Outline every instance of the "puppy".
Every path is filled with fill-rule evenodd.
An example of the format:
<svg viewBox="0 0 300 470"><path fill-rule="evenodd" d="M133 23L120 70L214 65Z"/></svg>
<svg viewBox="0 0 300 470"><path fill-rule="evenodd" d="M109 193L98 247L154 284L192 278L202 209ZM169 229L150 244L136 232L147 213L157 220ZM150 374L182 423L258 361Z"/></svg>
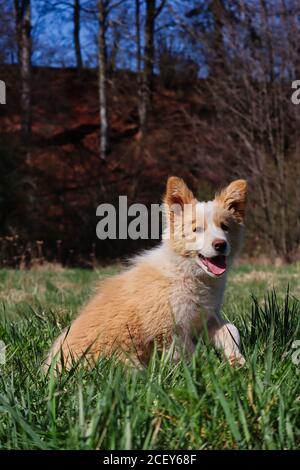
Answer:
<svg viewBox="0 0 300 470"><path fill-rule="evenodd" d="M182 353L189 356L195 351L195 338L206 330L214 345L223 351L230 364L243 365L245 361L239 350L239 334L235 326L224 321L220 313L226 281L227 273L241 245L247 192L247 181L237 180L218 193L211 202L199 202L181 178L171 176L168 180L164 202L167 225L160 245L134 259L132 267L122 273L104 281L97 292L82 309L67 331L62 332L51 348L45 363L46 369L55 359L57 369L61 369L62 363L67 367L84 356L83 361L92 366L100 356L116 355L120 360L133 362L138 365L147 365L155 345L159 349L164 347L172 348L173 359L177 361Z"/></svg>

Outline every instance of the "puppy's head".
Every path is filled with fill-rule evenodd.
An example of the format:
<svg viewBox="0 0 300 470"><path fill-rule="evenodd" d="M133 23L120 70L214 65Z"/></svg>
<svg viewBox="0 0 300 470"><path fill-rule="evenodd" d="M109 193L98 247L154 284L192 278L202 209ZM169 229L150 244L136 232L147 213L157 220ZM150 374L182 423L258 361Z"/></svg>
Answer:
<svg viewBox="0 0 300 470"><path fill-rule="evenodd" d="M218 193L212 201L204 202L198 201L182 179L175 177L169 177L167 184L166 194L164 199L166 210L168 229L165 238L169 239L172 248L176 253L188 258L200 268L207 275L213 277L220 277L225 273L233 258L240 248L247 194L247 183L244 179L234 181Z"/></svg>

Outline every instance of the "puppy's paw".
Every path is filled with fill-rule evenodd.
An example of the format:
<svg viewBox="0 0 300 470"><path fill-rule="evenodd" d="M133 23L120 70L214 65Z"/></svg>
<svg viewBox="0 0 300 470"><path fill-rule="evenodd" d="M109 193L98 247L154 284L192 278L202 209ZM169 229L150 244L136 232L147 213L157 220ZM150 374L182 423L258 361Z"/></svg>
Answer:
<svg viewBox="0 0 300 470"><path fill-rule="evenodd" d="M229 360L229 364L233 367L242 367L244 366L246 362L244 357L241 354L237 355L233 353L233 354L230 355Z"/></svg>

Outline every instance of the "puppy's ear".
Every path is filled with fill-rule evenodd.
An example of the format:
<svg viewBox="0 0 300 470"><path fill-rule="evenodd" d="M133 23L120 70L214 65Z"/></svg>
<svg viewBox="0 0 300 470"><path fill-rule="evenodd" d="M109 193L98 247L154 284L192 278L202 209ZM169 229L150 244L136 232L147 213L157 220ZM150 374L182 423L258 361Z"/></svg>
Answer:
<svg viewBox="0 0 300 470"><path fill-rule="evenodd" d="M185 204L190 204L196 200L191 190L187 186L185 182L180 178L172 176L168 178L165 197L164 202L169 206L170 210L175 209L173 208L179 207L179 209L183 210Z"/></svg>
<svg viewBox="0 0 300 470"><path fill-rule="evenodd" d="M247 198L247 194L248 184L246 180L240 179L241 180L236 180L231 183L218 194L216 196L216 200L220 203L236 217L238 221L242 222L245 215L245 209Z"/></svg>

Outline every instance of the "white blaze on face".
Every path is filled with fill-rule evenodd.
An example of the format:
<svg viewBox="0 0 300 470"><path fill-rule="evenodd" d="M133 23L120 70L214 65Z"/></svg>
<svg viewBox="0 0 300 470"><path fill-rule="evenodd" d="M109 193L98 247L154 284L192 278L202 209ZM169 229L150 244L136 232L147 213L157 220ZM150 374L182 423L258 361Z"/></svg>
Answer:
<svg viewBox="0 0 300 470"><path fill-rule="evenodd" d="M191 250L196 251L204 257L211 258L218 255L218 253L213 246L214 239L223 240L227 243L227 248L225 255L229 255L230 248L226 233L219 227L215 223L214 218L217 206L216 201L210 201L206 202L196 203L196 228L195 236L192 241L188 243L188 249Z"/></svg>

